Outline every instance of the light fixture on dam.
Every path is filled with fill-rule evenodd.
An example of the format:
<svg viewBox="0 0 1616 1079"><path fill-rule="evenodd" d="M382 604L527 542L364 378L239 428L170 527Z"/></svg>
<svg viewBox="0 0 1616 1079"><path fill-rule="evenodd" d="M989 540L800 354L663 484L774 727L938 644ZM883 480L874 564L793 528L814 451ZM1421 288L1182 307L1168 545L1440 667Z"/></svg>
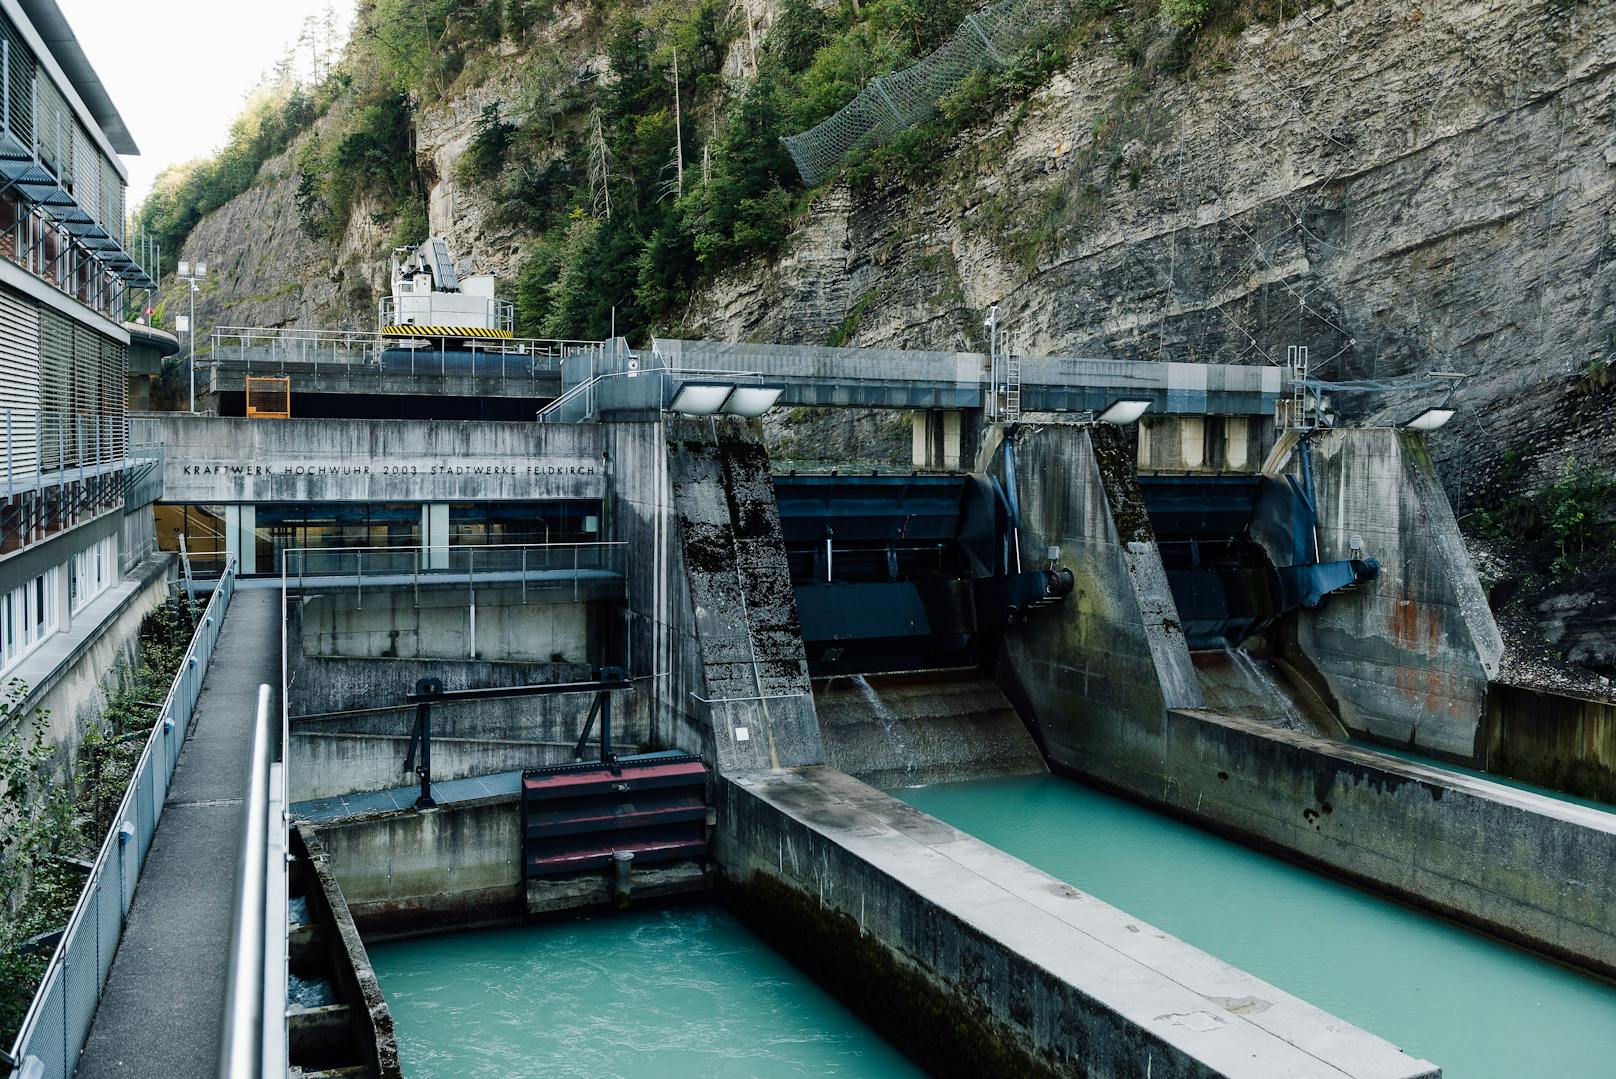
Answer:
<svg viewBox="0 0 1616 1079"><path fill-rule="evenodd" d="M757 418L774 406L785 388L778 385L738 385L731 383L707 382L684 382L678 388L669 407L670 411L689 416L709 416L719 412L749 418Z"/></svg>
<svg viewBox="0 0 1616 1079"><path fill-rule="evenodd" d="M1440 428L1452 419L1455 414L1456 409L1441 407L1427 408L1405 425L1409 429L1424 432L1434 431Z"/></svg>
<svg viewBox="0 0 1616 1079"><path fill-rule="evenodd" d="M1114 402L1098 415L1097 419L1101 422L1119 426L1123 426L1137 422L1151 406L1151 402L1147 400L1138 400L1122 399Z"/></svg>
<svg viewBox="0 0 1616 1079"><path fill-rule="evenodd" d="M709 416L719 412L736 388L733 384L704 382L684 382L679 387L669 407L671 411L688 416Z"/></svg>
<svg viewBox="0 0 1616 1079"><path fill-rule="evenodd" d="M734 392L721 408L724 413L749 418L757 418L774 406L783 392L784 387L775 385L742 385L735 388Z"/></svg>

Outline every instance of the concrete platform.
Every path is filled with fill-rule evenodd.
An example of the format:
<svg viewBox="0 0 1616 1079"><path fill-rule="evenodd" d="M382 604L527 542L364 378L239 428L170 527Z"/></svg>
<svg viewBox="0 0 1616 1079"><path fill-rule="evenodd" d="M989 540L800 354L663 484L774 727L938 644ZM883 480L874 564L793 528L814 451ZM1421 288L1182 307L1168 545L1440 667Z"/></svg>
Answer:
<svg viewBox="0 0 1616 1079"><path fill-rule="evenodd" d="M417 784L293 803L291 809L292 819L319 824L349 818L412 809L420 792ZM517 770L476 777L432 782L432 797L439 806L446 808L498 797L515 799L520 790L522 772Z"/></svg>
<svg viewBox="0 0 1616 1079"><path fill-rule="evenodd" d="M1167 1077L1208 1075L1306 1079L1411 1079L1441 1075L1437 1068L911 807L830 768L727 776L716 844L719 862L742 914L912 1053L946 1071Z"/></svg>
<svg viewBox="0 0 1616 1079"><path fill-rule="evenodd" d="M202 688L193 725L186 738L116 956L76 1072L81 1079L115 1076L208 1076L216 1071L228 968L230 927L258 686L280 684L280 597L270 591L234 596Z"/></svg>

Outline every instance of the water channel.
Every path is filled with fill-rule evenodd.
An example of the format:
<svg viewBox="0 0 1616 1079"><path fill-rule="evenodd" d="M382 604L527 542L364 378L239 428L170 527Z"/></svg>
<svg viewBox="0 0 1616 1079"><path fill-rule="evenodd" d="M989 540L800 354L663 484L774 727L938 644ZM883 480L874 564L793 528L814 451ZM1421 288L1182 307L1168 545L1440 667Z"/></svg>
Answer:
<svg viewBox="0 0 1616 1079"><path fill-rule="evenodd" d="M900 789L893 795L1202 949L1444 1068L1447 1079L1604 1079L1616 1073L1616 988L1480 934L1253 850L1057 776L1031 776Z"/></svg>
<svg viewBox="0 0 1616 1079"><path fill-rule="evenodd" d="M746 1077L803 1076L908 1077L922 1074L913 1064L730 915L714 906L686 906L575 918L546 924L428 937L370 946L370 956L395 1020L403 1068L410 1079L474 1079L528 1075L592 1077Z"/></svg>

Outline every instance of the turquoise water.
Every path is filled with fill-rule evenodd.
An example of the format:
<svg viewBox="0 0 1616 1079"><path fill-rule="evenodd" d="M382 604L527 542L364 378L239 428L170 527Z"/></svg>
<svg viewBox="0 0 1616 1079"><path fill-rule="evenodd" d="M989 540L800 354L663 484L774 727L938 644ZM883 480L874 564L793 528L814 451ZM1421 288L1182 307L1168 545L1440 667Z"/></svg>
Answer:
<svg viewBox="0 0 1616 1079"><path fill-rule="evenodd" d="M596 916L534 926L437 936L370 946L370 956L395 1020L403 1068L409 1079L508 1079L513 1076L630 1077L919 1076L916 1067L727 913L706 906Z"/></svg>
<svg viewBox="0 0 1616 1079"><path fill-rule="evenodd" d="M1444 1068L1447 1079L1609 1079L1616 1074L1616 988L1516 949L1058 777L1038 776L903 789L893 795L1223 959Z"/></svg>
<svg viewBox="0 0 1616 1079"><path fill-rule="evenodd" d="M1585 798L1500 775L1429 758L1412 752L1358 739L1352 739L1350 744L1411 762L1453 772L1473 778L1485 780L1523 791L1541 795L1573 804L1606 812L1616 812L1616 805Z"/></svg>

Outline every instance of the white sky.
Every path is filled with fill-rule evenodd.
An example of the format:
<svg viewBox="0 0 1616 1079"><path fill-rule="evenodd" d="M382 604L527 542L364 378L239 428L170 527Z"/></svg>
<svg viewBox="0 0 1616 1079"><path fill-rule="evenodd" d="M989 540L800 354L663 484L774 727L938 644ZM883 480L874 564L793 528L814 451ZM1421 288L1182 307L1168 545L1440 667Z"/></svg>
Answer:
<svg viewBox="0 0 1616 1079"><path fill-rule="evenodd" d="M132 213L143 200L157 174L169 164L205 156L222 146L248 94L299 37L306 17L322 15L329 4L338 13L343 39L352 16L353 0L153 0L133 6L126 0L57 0L90 61L102 79L142 154L122 159L129 173L128 207Z"/></svg>

